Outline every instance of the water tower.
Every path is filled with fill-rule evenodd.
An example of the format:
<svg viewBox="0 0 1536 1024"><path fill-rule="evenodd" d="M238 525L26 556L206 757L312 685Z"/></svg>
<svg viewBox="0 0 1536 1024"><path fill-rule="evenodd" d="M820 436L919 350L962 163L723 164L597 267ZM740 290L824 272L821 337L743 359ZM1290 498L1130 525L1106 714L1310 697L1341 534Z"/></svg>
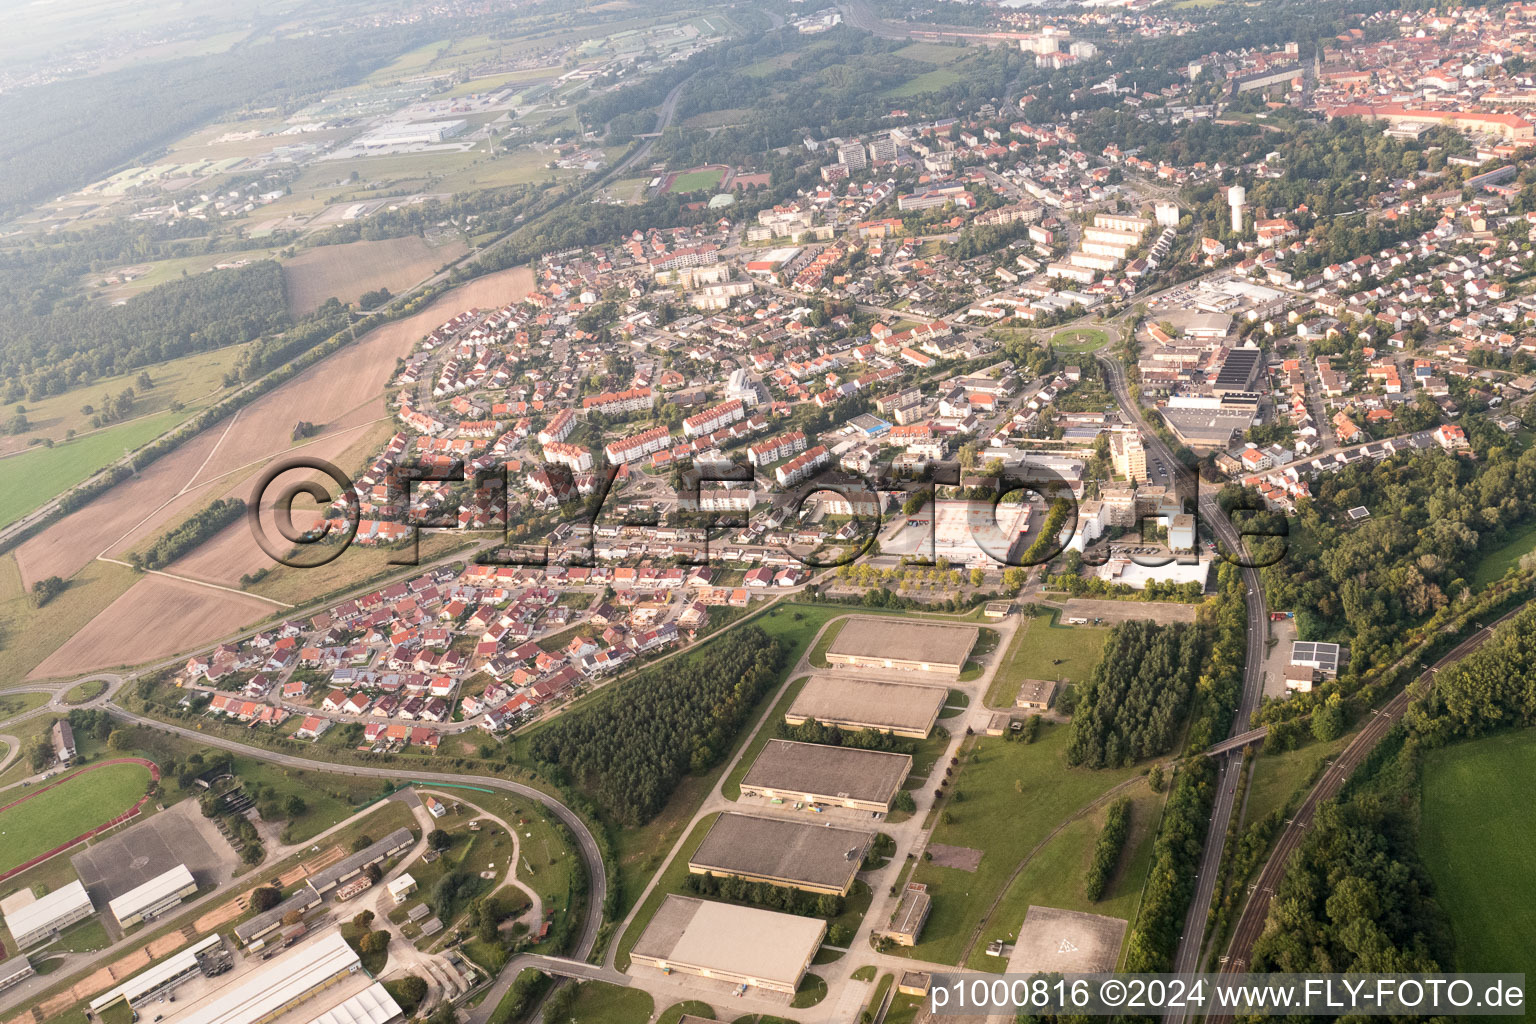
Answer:
<svg viewBox="0 0 1536 1024"><path fill-rule="evenodd" d="M1244 217L1246 206L1246 189L1240 185L1234 185L1228 189L1228 200L1232 221L1232 229L1234 233L1241 233L1243 229Z"/></svg>

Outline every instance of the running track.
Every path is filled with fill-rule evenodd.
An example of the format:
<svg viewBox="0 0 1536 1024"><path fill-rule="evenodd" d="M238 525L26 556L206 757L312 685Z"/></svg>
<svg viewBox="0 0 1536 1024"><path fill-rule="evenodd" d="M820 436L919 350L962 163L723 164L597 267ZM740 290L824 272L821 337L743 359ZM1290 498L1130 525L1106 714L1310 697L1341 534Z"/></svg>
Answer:
<svg viewBox="0 0 1536 1024"><path fill-rule="evenodd" d="M133 807L112 819L73 838L55 848L32 859L0 875L0 883L22 872L137 816L150 798L148 791ZM65 783L103 767L120 764L138 764L147 768L151 776L151 789L160 781L160 771L157 764L146 759L129 757L100 762L71 773L46 786L36 789L24 796L0 807L2 813L39 796Z"/></svg>

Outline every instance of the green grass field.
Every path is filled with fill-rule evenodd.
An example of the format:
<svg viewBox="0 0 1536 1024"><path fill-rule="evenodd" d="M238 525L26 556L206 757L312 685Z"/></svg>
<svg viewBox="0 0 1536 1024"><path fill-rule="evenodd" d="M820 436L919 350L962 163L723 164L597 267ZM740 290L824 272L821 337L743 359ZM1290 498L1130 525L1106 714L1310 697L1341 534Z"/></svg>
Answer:
<svg viewBox="0 0 1536 1024"><path fill-rule="evenodd" d="M63 700L68 704L80 704L90 701L105 691L108 685L105 680L89 680L89 681L78 684L65 693Z"/></svg>
<svg viewBox="0 0 1536 1024"><path fill-rule="evenodd" d="M1051 339L1052 346L1060 352L1085 352L1094 351L1109 343L1110 338L1106 331L1095 328L1081 328L1057 332Z"/></svg>
<svg viewBox="0 0 1536 1024"><path fill-rule="evenodd" d="M943 89L960 82L962 78L960 73L949 68L939 68L918 75L895 87L886 90L882 95L890 99L908 98Z"/></svg>
<svg viewBox="0 0 1536 1024"><path fill-rule="evenodd" d="M1536 550L1536 521L1512 531L1509 537L1504 543L1488 552L1479 562L1470 580L1474 589L1480 589L1500 579L1506 572L1515 567L1524 555Z"/></svg>
<svg viewBox="0 0 1536 1024"><path fill-rule="evenodd" d="M1528 797L1536 782L1536 729L1507 732L1433 751L1426 756L1423 768L1423 799L1421 819L1421 851L1437 889L1436 900L1450 919L1456 950L1456 969L1466 971L1506 971L1536 974L1536 949L1530 938L1536 931L1536 881L1529 839L1536 831L1536 806Z"/></svg>
<svg viewBox="0 0 1536 1024"><path fill-rule="evenodd" d="M896 51L890 56L901 59L918 61L942 66L947 65L967 55L967 47L923 42L915 42Z"/></svg>
<svg viewBox="0 0 1536 1024"><path fill-rule="evenodd" d="M710 1020L716 1019L714 1009L710 1005L697 1000L689 1000L671 1005L657 1019L657 1024L677 1024L683 1015L690 1015Z"/></svg>
<svg viewBox="0 0 1536 1024"><path fill-rule="evenodd" d="M718 186L722 176L722 171L712 170L693 171L677 175L668 190L673 193L684 193L702 190L711 190Z"/></svg>
<svg viewBox="0 0 1536 1024"><path fill-rule="evenodd" d="M0 525L7 525L85 480L100 469L167 432L185 419L188 413L168 411L128 422L46 448L37 446L0 460Z"/></svg>
<svg viewBox="0 0 1536 1024"><path fill-rule="evenodd" d="M119 764L95 768L0 814L0 872L8 871L129 809L147 790L150 779L149 769L137 764Z"/></svg>
<svg viewBox="0 0 1536 1024"><path fill-rule="evenodd" d="M1134 920L1151 860L1152 849L1164 797L1142 784L1131 787L1125 794L1133 798L1131 832L1120 858L1119 867L1103 897L1097 902L1088 901L1083 892L1084 881L1111 799L1069 824L1030 860L1009 888L968 959L967 966L977 970L1002 972L1007 961L985 954L986 945L994 939L1015 940L1029 906L1037 905Z"/></svg>
<svg viewBox="0 0 1536 1024"><path fill-rule="evenodd" d="M140 417L167 411L173 403L179 402L185 407L184 415L189 417L215 400L223 393L222 380L248 346L237 345L170 360L144 368L154 384L148 390L138 387L139 370L97 380L90 384L39 400L23 402L31 429L19 437L0 439L0 451L22 449L29 437L49 437L62 442L68 429L84 432L90 429L91 414L81 411L85 405L99 406L103 394L116 396L129 387L136 391L131 416Z"/></svg>
<svg viewBox="0 0 1536 1024"><path fill-rule="evenodd" d="M1026 679L1058 679L1078 684L1087 679L1102 657L1107 628L1086 626L1062 626L1058 624L1059 613L1053 612L1048 616L1025 618L1016 632L988 691L986 702L989 707L1012 707L1020 685Z"/></svg>
<svg viewBox="0 0 1536 1024"><path fill-rule="evenodd" d="M928 884L933 900L931 914L919 944L892 952L944 964L957 964L983 914L1006 885L1020 859L1064 821L1137 771L1133 769L1094 771L1067 767L1064 758L1068 727L1045 722L1038 740L1031 744L983 737L962 758L962 765L951 786L952 794L933 832L931 842L982 850L983 856L975 873L922 861L914 871L911 880ZM1001 920L997 923L1017 927L1017 922Z"/></svg>
<svg viewBox="0 0 1536 1024"><path fill-rule="evenodd" d="M0 722L32 710L47 703L51 694L44 692L33 692L9 691L0 695Z"/></svg>
<svg viewBox="0 0 1536 1024"><path fill-rule="evenodd" d="M654 1002L649 994L639 989L622 987L601 982L588 981L577 984L567 1019L574 1024L646 1024L653 1012Z"/></svg>
<svg viewBox="0 0 1536 1024"><path fill-rule="evenodd" d="M1277 809L1285 807L1294 797L1298 804L1303 791L1315 778L1324 762L1342 750L1352 737L1352 732L1327 743L1311 740L1300 748L1279 753L1263 752L1253 763L1253 775L1246 803L1246 823L1258 822Z"/></svg>

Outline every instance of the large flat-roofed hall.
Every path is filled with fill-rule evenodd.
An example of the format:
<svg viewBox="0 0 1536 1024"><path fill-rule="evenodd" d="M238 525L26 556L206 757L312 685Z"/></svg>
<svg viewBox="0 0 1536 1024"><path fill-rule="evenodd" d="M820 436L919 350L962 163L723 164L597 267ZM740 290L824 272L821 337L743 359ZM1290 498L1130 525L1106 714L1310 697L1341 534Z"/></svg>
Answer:
<svg viewBox="0 0 1536 1024"><path fill-rule="evenodd" d="M805 822L728 812L718 817L687 865L694 874L727 875L820 893L843 895L848 894L874 833Z"/></svg>
<svg viewBox="0 0 1536 1024"><path fill-rule="evenodd" d="M931 732L948 696L947 688L910 683L817 674L808 680L784 716L786 723L795 726L813 720L825 725L855 730L871 729L911 738L926 738Z"/></svg>
<svg viewBox="0 0 1536 1024"><path fill-rule="evenodd" d="M936 672L958 676L979 636L979 627L929 622L898 618L855 617L848 619L825 655L830 665L875 669Z"/></svg>
<svg viewBox="0 0 1536 1024"><path fill-rule="evenodd" d="M912 767L911 755L856 749L774 739L767 743L750 768L740 787L743 796L835 806L885 813Z"/></svg>
<svg viewBox="0 0 1536 1024"><path fill-rule="evenodd" d="M633 962L661 969L793 995L827 929L824 920L668 894L631 953Z"/></svg>

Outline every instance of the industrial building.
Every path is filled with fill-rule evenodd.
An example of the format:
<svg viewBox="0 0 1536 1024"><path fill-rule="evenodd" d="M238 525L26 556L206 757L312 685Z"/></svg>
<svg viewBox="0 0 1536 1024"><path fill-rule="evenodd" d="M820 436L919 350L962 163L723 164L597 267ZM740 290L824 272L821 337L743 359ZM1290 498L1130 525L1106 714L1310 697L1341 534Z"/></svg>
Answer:
<svg viewBox="0 0 1536 1024"><path fill-rule="evenodd" d="M184 899L196 893L197 884L192 874L185 864L178 864L173 868L110 901L108 905L119 926L125 929L141 922L151 920L168 910L180 905Z"/></svg>
<svg viewBox="0 0 1536 1024"><path fill-rule="evenodd" d="M907 619L855 617L848 619L825 655L830 665L877 669L940 672L958 677L979 635L979 627L934 623Z"/></svg>
<svg viewBox="0 0 1536 1024"><path fill-rule="evenodd" d="M1015 707L1043 711L1049 709L1057 684L1052 680L1027 679L1022 682L1016 698Z"/></svg>
<svg viewBox="0 0 1536 1024"><path fill-rule="evenodd" d="M897 907L892 915L890 926L878 933L880 937L889 939L898 945L913 946L918 941L931 909L931 899L925 884L908 882Z"/></svg>
<svg viewBox="0 0 1536 1024"><path fill-rule="evenodd" d="M467 122L461 119L396 124L382 126L358 138L353 144L365 150L375 150L409 146L433 145L460 134L466 130Z"/></svg>
<svg viewBox="0 0 1536 1024"><path fill-rule="evenodd" d="M26 956L17 954L0 961L0 992L5 990L32 976L36 972Z"/></svg>
<svg viewBox="0 0 1536 1024"><path fill-rule="evenodd" d="M360 970L360 958L336 928L315 940L294 948L251 971L178 1017L176 1024L267 1024Z"/></svg>
<svg viewBox="0 0 1536 1024"><path fill-rule="evenodd" d="M234 933L240 943L258 948L272 937L282 927L283 919L293 911L304 913L320 904L322 896L360 875L368 866L379 863L409 848L414 842L413 834L407 828L400 828L369 846L314 874L298 891L276 906L235 926Z"/></svg>
<svg viewBox="0 0 1536 1024"><path fill-rule="evenodd" d="M1235 393L1247 393L1252 391L1262 365L1261 351L1256 348L1243 347L1230 349L1223 360L1212 387L1213 391L1220 396Z"/></svg>
<svg viewBox="0 0 1536 1024"><path fill-rule="evenodd" d="M727 812L718 817L687 864L692 873L735 877L814 892L844 896L848 894L874 833L800 821Z"/></svg>
<svg viewBox="0 0 1536 1024"><path fill-rule="evenodd" d="M315 1018L310 1024L390 1024L403 1018L404 1012L380 981L376 983Z"/></svg>
<svg viewBox="0 0 1536 1024"><path fill-rule="evenodd" d="M630 954L633 962L664 970L793 995L828 927L823 920L748 907L702 900L668 894Z"/></svg>
<svg viewBox="0 0 1536 1024"><path fill-rule="evenodd" d="M753 763L740 787L743 796L755 796L774 801L793 801L885 813L912 767L911 755L846 748L773 739L768 742Z"/></svg>
<svg viewBox="0 0 1536 1024"><path fill-rule="evenodd" d="M871 729L909 738L926 738L931 732L948 696L947 688L860 678L845 678L829 675L812 675L785 714L785 722L793 727L813 720L825 725L855 730Z"/></svg>
<svg viewBox="0 0 1536 1024"><path fill-rule="evenodd" d="M1346 650L1336 643L1298 641L1293 643L1289 665L1310 668L1320 673L1326 678L1336 678L1341 663L1347 655Z"/></svg>
<svg viewBox="0 0 1536 1024"><path fill-rule="evenodd" d="M19 906L14 904L15 896L8 900L5 909L5 922L18 948L24 949L54 937L64 929L91 916L95 910L82 883L78 879L43 896Z"/></svg>
<svg viewBox="0 0 1536 1024"><path fill-rule="evenodd" d="M214 934L185 949L154 963L150 967L92 1000L89 1005L90 1012L99 1015L104 1008L122 1000L131 1007L172 991L182 982L201 971L204 957L213 954L223 946L221 936Z"/></svg>

